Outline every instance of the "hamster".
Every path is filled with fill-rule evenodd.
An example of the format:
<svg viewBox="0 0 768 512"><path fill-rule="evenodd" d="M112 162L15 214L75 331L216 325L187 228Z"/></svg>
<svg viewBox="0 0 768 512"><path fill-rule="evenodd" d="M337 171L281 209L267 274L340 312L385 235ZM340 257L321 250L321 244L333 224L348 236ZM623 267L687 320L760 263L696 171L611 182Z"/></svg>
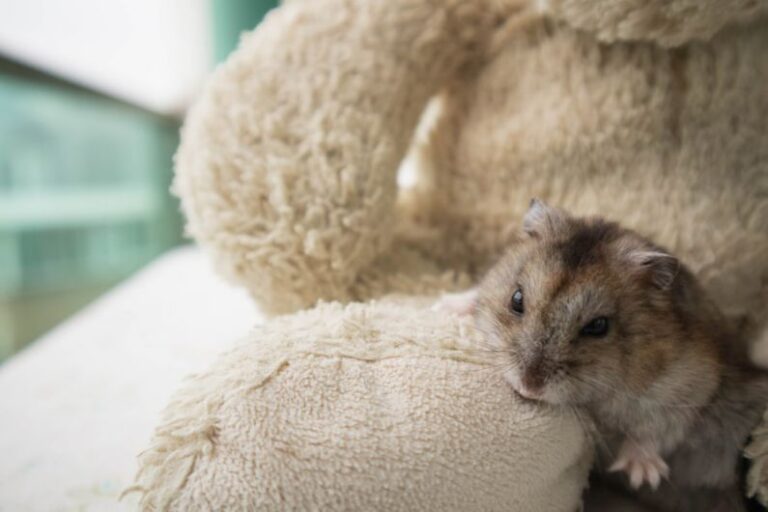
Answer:
<svg viewBox="0 0 768 512"><path fill-rule="evenodd" d="M509 249L475 289L442 298L438 308L472 316L513 389L524 398L568 408L589 425L597 446L596 479L602 483L621 487L642 502L662 511L745 511L743 483L739 470L741 450L768 406L768 376L749 362L746 344L738 339L713 300L706 295L690 271L673 255L634 232L599 218L577 218L534 199L523 221L523 229Z"/></svg>

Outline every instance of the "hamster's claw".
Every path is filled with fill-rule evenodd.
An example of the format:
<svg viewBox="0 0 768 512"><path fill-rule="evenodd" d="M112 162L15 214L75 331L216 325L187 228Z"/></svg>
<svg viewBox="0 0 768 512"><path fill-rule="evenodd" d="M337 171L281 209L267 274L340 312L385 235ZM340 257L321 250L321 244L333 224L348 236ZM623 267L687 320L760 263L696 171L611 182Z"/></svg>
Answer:
<svg viewBox="0 0 768 512"><path fill-rule="evenodd" d="M629 477L631 487L638 490L644 483L648 483L651 488L655 490L660 484L662 478L667 478L669 474L669 467L654 449L629 441L625 441L621 448L618 458L608 470L612 472L625 472Z"/></svg>
<svg viewBox="0 0 768 512"><path fill-rule="evenodd" d="M474 312L477 293L474 288L464 292L445 294L431 307L435 311L444 312L462 316L470 315Z"/></svg>

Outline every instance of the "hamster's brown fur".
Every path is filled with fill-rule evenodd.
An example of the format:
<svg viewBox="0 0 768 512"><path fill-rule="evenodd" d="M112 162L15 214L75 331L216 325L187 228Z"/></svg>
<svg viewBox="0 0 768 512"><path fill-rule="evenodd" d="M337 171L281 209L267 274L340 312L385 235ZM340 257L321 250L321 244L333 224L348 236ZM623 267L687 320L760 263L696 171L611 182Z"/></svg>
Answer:
<svg viewBox="0 0 768 512"><path fill-rule="evenodd" d="M634 232L598 218L574 219L564 212L534 201L525 219L524 231L498 264L493 267L479 287L475 308L476 323L505 365L505 375L517 392L529 398L571 408L592 425L599 450L598 469L603 479L627 487L624 475L608 475L608 466L626 440L650 447L668 464L669 475L656 490L640 489L639 499L665 511L742 510L742 491L738 470L740 450L768 404L768 377L750 364L745 347L714 303L704 292L690 271L673 256ZM598 317L607 319L607 333L596 337L585 326ZM511 302L518 289L523 299L516 312Z"/></svg>

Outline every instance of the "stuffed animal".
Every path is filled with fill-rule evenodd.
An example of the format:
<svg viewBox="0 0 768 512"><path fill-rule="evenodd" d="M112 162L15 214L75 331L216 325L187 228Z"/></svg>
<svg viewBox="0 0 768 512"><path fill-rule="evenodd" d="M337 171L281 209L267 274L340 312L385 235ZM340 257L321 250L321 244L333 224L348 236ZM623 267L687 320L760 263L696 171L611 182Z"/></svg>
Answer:
<svg viewBox="0 0 768 512"><path fill-rule="evenodd" d="M174 184L188 219L187 228L227 278L246 287L264 311L286 315L256 332L180 393L169 408L151 449L143 456L139 481L145 509L209 510L227 508L433 510L576 510L589 463L589 444L573 417L529 407L507 392L489 364L466 347L476 334L461 320L434 317L428 305L438 293L470 286L501 253L533 196L580 215L596 214L619 221L669 248L691 267L708 291L754 343L765 337L768 300L768 4L763 0L293 0L276 10L215 73L185 122ZM749 491L768 501L768 423L753 435ZM398 170L409 149L417 166L405 186L398 186Z"/></svg>

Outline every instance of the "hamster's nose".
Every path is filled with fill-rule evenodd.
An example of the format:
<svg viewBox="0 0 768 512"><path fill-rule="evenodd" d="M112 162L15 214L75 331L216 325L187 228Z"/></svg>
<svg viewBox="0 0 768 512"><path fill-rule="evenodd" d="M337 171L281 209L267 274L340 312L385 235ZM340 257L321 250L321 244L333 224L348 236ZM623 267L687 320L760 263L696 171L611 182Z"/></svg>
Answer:
<svg viewBox="0 0 768 512"><path fill-rule="evenodd" d="M534 389L530 388L524 384L515 389L519 394L525 398L533 400L537 400L541 397L542 393L541 389Z"/></svg>
<svg viewBox="0 0 768 512"><path fill-rule="evenodd" d="M542 394L542 390L538 389L532 388L524 383L523 376L524 375L515 371L509 371L504 373L506 380L510 383L515 393L525 398L533 400L538 400Z"/></svg>
<svg viewBox="0 0 768 512"><path fill-rule="evenodd" d="M531 371L527 371L523 373L521 380L520 394L527 398L536 398L542 395L544 384L544 380L539 372Z"/></svg>
<svg viewBox="0 0 768 512"><path fill-rule="evenodd" d="M540 352L535 352L525 359L520 378L522 386L528 390L532 394L541 394L543 388L546 380L546 372L547 364L544 355Z"/></svg>

